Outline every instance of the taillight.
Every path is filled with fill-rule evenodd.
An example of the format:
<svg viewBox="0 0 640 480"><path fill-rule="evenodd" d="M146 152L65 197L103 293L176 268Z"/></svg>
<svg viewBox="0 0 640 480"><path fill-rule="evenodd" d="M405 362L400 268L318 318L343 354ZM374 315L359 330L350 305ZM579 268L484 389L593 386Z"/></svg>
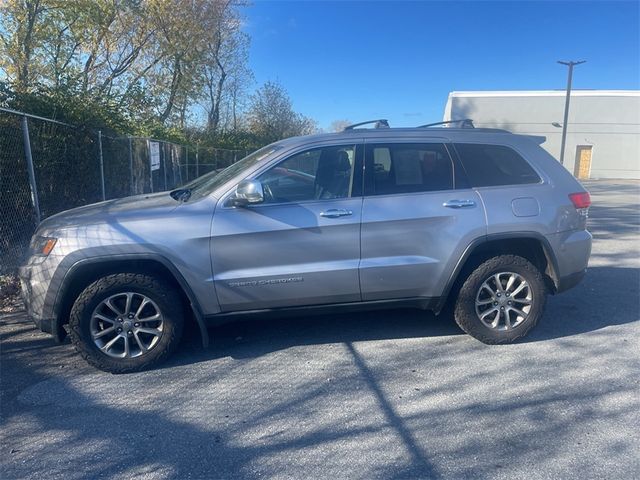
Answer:
<svg viewBox="0 0 640 480"><path fill-rule="evenodd" d="M590 194L587 192L581 192L569 194L569 198L573 204L576 209L584 209L588 208L591 204Z"/></svg>

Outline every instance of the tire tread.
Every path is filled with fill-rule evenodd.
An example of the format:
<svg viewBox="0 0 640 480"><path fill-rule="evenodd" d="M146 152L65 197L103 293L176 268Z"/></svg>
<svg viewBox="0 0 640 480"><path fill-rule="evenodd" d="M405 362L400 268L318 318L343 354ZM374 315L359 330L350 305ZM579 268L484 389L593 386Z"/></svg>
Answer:
<svg viewBox="0 0 640 480"><path fill-rule="evenodd" d="M93 366L101 370L116 374L133 372L147 369L165 360L175 349L179 343L182 332L183 322L181 317L173 328L168 329L169 336L165 348L160 351L156 352L143 363L137 362L118 362L105 355L98 354L93 345L89 345L83 337L82 326L84 316L90 304L97 297L109 290L120 287L129 287L133 286L158 292L172 303L181 303L179 295L175 292L174 287L155 277L146 274L136 273L118 273L102 277L85 288L75 301L70 313L69 326L71 341L75 349L83 359Z"/></svg>
<svg viewBox="0 0 640 480"><path fill-rule="evenodd" d="M526 336L536 325L543 313L546 300L546 287L542 274L531 262L520 256L508 254L493 257L485 261L472 272L464 282L459 292L455 305L454 318L459 327L465 332L485 344L506 344L514 342ZM537 298L538 306L535 316L522 327L510 331L511 335L497 335L488 328L484 326L475 313L475 297L480 283L484 281L491 272L500 269L508 271L511 266L514 271L521 270L530 274L527 279ZM472 310L468 306L472 304Z"/></svg>

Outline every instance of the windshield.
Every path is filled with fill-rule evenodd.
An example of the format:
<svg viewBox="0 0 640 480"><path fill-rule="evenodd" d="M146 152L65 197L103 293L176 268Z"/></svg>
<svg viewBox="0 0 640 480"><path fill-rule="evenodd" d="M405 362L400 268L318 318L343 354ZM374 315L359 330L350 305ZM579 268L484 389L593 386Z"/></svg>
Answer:
<svg viewBox="0 0 640 480"><path fill-rule="evenodd" d="M274 144L275 145L269 145L258 150L221 171L213 171L199 177L181 188L192 190L191 191L192 196L203 196L209 194L222 185L244 170L250 168L266 157L282 147Z"/></svg>

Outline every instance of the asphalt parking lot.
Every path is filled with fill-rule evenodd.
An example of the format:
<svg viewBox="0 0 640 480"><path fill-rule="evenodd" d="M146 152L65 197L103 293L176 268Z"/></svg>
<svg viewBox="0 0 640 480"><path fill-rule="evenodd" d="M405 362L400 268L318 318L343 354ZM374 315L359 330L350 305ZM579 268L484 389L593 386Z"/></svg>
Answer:
<svg viewBox="0 0 640 480"><path fill-rule="evenodd" d="M523 343L505 346L486 346L461 333L450 318L436 318L418 311L394 311L248 322L211 330L214 344L204 351L192 335L168 363L150 372L115 376L90 369L67 344L57 345L30 325L21 313L0 317L1 363L0 477L5 478L365 478L640 478L640 181L593 181L586 184L593 196L590 227L595 237L590 269L584 283L567 293L550 299L544 320Z"/></svg>

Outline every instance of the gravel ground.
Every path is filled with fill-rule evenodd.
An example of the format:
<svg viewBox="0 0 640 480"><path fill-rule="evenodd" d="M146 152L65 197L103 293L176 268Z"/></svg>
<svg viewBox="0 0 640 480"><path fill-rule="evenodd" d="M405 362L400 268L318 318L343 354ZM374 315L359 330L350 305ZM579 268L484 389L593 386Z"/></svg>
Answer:
<svg viewBox="0 0 640 480"><path fill-rule="evenodd" d="M640 260L639 181L592 181L587 184L593 195L590 226L595 238L591 267L584 282L565 294L551 298L543 322L522 344L488 347L461 333L450 318L438 318L416 311L396 311L248 322L211 330L215 343L204 351L193 334L176 354L165 366L145 373L115 376L94 370L80 361L69 344L57 345L26 322L22 312L1 316L1 394L0 465L2 478L363 478L640 478Z"/></svg>
<svg viewBox="0 0 640 480"><path fill-rule="evenodd" d="M8 313L13 313L18 311L22 308L20 296L20 284L16 274L8 274L4 275L0 275L0 315Z"/></svg>

